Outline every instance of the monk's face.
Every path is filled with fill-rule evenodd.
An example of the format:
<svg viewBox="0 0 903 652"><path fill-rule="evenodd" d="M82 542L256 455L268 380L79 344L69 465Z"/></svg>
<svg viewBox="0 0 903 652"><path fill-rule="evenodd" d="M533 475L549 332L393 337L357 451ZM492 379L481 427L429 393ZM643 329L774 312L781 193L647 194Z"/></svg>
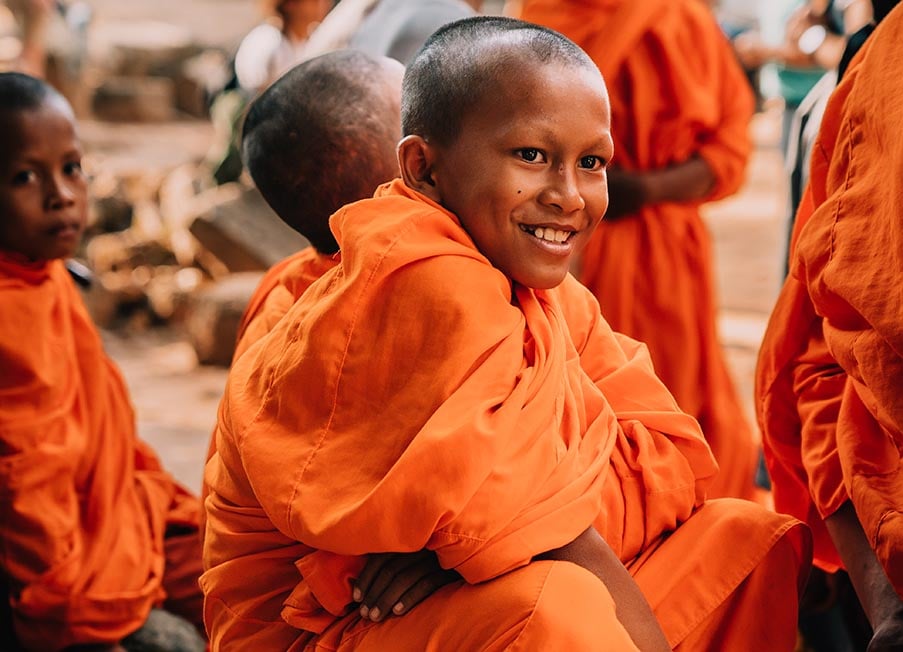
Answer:
<svg viewBox="0 0 903 652"><path fill-rule="evenodd" d="M71 256L76 250L85 226L87 214L87 183L81 167L81 149L70 110L60 100L49 100L36 109L17 111L0 111L0 133L4 133L0 162L0 249L17 253L34 262Z"/></svg>
<svg viewBox="0 0 903 652"><path fill-rule="evenodd" d="M496 90L486 95L462 121L459 135L450 145L438 147L432 175L441 204L457 215L481 252L512 280L530 288L545 289L557 286L567 275L571 257L584 246L608 207L606 166L613 153L609 101L601 77L597 70L554 63L532 67L517 65L503 76Z"/></svg>

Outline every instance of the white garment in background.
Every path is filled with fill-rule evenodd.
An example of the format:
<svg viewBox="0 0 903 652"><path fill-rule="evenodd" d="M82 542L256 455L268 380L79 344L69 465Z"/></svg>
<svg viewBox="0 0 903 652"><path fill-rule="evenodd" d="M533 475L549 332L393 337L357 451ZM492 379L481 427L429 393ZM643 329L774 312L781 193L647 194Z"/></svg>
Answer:
<svg viewBox="0 0 903 652"><path fill-rule="evenodd" d="M294 66L302 61L306 40L294 41L286 36L275 25L264 23L256 27L244 37L236 53L235 62L236 77L241 88L256 93Z"/></svg>

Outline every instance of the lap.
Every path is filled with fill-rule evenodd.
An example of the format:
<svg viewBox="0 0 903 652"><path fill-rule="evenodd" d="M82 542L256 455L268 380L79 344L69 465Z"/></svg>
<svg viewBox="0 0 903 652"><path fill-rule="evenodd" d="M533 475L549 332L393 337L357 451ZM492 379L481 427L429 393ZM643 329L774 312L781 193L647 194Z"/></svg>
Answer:
<svg viewBox="0 0 903 652"><path fill-rule="evenodd" d="M355 616L344 619L329 629L306 649L310 651L381 651L389 649L437 651L446 650L572 650L577 649L636 650L626 632L616 619L613 601L603 584L591 573L570 562L535 562L490 581L475 585L459 582L442 588L406 615L375 624L362 621Z"/></svg>

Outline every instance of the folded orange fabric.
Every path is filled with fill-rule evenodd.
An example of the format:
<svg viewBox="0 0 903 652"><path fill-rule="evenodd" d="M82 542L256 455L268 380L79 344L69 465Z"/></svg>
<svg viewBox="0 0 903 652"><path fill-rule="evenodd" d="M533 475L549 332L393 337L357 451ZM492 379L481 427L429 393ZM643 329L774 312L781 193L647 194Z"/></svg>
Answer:
<svg viewBox="0 0 903 652"><path fill-rule="evenodd" d="M151 607L167 597L162 587L166 568L164 536L169 525L197 528L199 504L164 471L153 451L135 435L134 416L123 379L102 349L101 341L62 262L29 264L0 252L0 469L0 541L2 545L2 572L8 583L16 633L25 649L48 651L83 642L115 642L142 625ZM184 564L199 566L196 559L185 559Z"/></svg>
<svg viewBox="0 0 903 652"><path fill-rule="evenodd" d="M233 356L235 360L252 344L269 332L307 288L327 271L338 263L339 254L326 255L319 253L314 247L308 247L281 261L268 270L255 291L242 317L238 332L236 350Z"/></svg>
<svg viewBox="0 0 903 652"><path fill-rule="evenodd" d="M207 465L207 532L205 544L205 618L215 648L236 649L252 644L277 650L354 640L364 649L378 649L383 624L369 627L351 612L351 579L361 570L367 552L435 550L443 567L456 569L466 581L417 607L427 620L409 614L385 626L417 649L443 618L443 605L471 585L492 581L525 567L536 554L567 544L593 523L624 562L655 553L667 533L694 519L717 467L694 419L681 411L654 373L643 345L610 331L592 295L571 277L555 289L540 292L514 285L479 252L453 215L396 180L378 190L375 198L350 205L332 217L332 228L342 248L342 262L312 286L270 333L246 351L232 369L218 420L216 453ZM694 545L708 554L710 578L698 601L683 596L689 618L663 615L677 637L708 618L781 541L793 547L794 570L805 566L805 539L793 521L751 506L758 516L709 547L692 535L655 560L696 557ZM493 628L509 626L498 603ZM528 587L536 579L532 571L521 576ZM474 614L484 614L477 594ZM783 575L793 586L797 576L792 572Z"/></svg>
<svg viewBox="0 0 903 652"><path fill-rule="evenodd" d="M705 202L728 196L740 187L751 148L748 129L754 106L751 91L730 47L706 4L697 0L523 0L519 18L556 29L579 44L595 61L607 82L612 108L612 132L615 144L614 166L629 171L656 170L701 156L713 171L716 182ZM721 351L716 328L716 307L710 236L700 216L698 202L652 204L641 209L638 214L602 222L583 254L579 278L595 294L611 327L647 344L656 370L682 408L698 419L721 469L710 490L710 496L753 497L758 442L744 416Z"/></svg>
<svg viewBox="0 0 903 652"><path fill-rule="evenodd" d="M903 146L898 136L903 110L895 100L903 94L903 80L885 72L903 60L903 47L897 37L903 27L903 10L899 6L883 21L854 60L828 105L814 152L808 198L797 227L792 271L772 316L757 371L758 408L770 470L774 476L776 505L809 521L816 533L816 562L830 571L842 564L821 522L850 498L865 531L897 592L903 595L903 558L899 545L903 532L903 478L900 452L903 448L903 347L899 251L903 245L903 227L899 220L903 188L897 175L887 173L903 166Z"/></svg>

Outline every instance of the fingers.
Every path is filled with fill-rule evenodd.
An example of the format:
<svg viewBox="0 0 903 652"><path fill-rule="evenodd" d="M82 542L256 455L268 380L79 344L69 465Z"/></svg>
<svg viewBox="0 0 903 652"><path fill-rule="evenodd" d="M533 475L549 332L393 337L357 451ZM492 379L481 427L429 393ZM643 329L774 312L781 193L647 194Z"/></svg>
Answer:
<svg viewBox="0 0 903 652"><path fill-rule="evenodd" d="M394 555L393 553L370 554L364 568L354 584L353 593L353 597L354 601L359 602L366 596L370 594L371 585L386 563L390 561Z"/></svg>
<svg viewBox="0 0 903 652"><path fill-rule="evenodd" d="M460 575L457 572L449 570L438 570L422 578L396 601L392 608L392 613L399 616L411 610L412 608L431 595L440 588L459 579Z"/></svg>
<svg viewBox="0 0 903 652"><path fill-rule="evenodd" d="M434 554L424 551L415 553L391 555L381 563L367 590L362 590L361 616L377 623L389 614L401 596L425 575L438 569L438 564Z"/></svg>
<svg viewBox="0 0 903 652"><path fill-rule="evenodd" d="M399 615L405 613L436 590L459 577L457 573L443 570L439 565L435 554L429 551L421 551L416 553L381 555L372 555L354 586L353 596L355 600L361 603L360 610L361 617L377 622L392 614Z"/></svg>

